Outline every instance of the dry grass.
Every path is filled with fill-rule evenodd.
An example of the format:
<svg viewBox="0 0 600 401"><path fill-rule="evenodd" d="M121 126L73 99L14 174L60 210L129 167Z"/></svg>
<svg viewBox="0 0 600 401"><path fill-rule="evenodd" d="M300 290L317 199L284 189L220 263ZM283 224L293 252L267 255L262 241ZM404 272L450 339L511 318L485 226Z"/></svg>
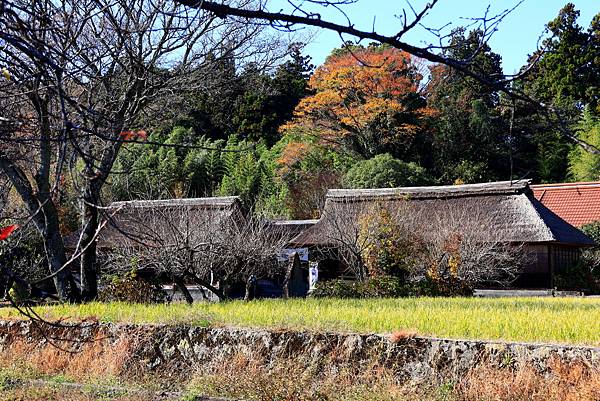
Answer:
<svg viewBox="0 0 600 401"><path fill-rule="evenodd" d="M392 343L400 343L413 338L417 336L417 331L408 329L406 330L398 330L394 331L390 334L389 338Z"/></svg>
<svg viewBox="0 0 600 401"><path fill-rule="evenodd" d="M453 401L600 401L600 371L580 363L567 364L553 361L545 373L528 366L499 368L485 364L474 368L455 383L428 383L416 385L399 379L392 368L379 365L375 361L360 365L330 365L325 361L318 364L307 364L293 358L270 361L253 355L239 354L231 358L225 363L210 367L204 366L184 372L186 378L162 377L156 374L136 375L128 371L126 362L132 355L132 343L121 339L111 345L107 342L90 343L80 353L70 354L49 346L36 348L18 341L0 353L0 376L9 377L13 385L5 385L6 380L0 380L0 400L28 401L55 400L89 401L95 400L141 401L149 398L134 394L103 394L89 390L66 389L58 387L42 388L15 384L15 378L29 379L40 377L56 381L77 381L81 383L114 384L117 380L136 388L152 388L148 383L152 382L155 390L174 383L180 385L179 390L188 387L186 400L193 400L199 394L260 401L314 400L327 401L390 401L394 400ZM412 333L401 332L397 335L400 342Z"/></svg>
<svg viewBox="0 0 600 401"><path fill-rule="evenodd" d="M115 378L123 375L126 360L130 357L131 340L124 338L120 338L112 344L102 340L85 343L79 352L68 352L53 346L36 347L23 341L14 341L0 353L0 366L5 368L10 367L14 368L18 367L21 371L27 368L42 377L60 375L64 375L76 381L86 381L99 378Z"/></svg>
<svg viewBox="0 0 600 401"><path fill-rule="evenodd" d="M325 365L303 369L291 360L268 365L240 356L228 364L209 374L198 373L191 383L192 392L210 395L218 395L257 401L314 400L331 401L386 400L460 401L600 401L600 371L581 364L571 364L553 363L547 372L541 373L528 366L515 369L483 366L474 369L457 382L444 384L424 383L413 385L398 380L392 370L375 365L354 369L329 370Z"/></svg>
<svg viewBox="0 0 600 401"><path fill-rule="evenodd" d="M225 396L247 400L266 401L282 401L293 400L297 401L324 400L354 401L363 400L382 401L426 399L423 391L417 399L415 390L399 383L391 370L375 365L334 370L324 366L314 366L304 367L290 359L272 364L266 364L259 360L239 354L228 363L210 372L197 372L190 384L190 393L217 396Z"/></svg>
<svg viewBox="0 0 600 401"><path fill-rule="evenodd" d="M67 389L56 386L39 387L37 386L20 386L22 387L11 389L0 389L0 400L5 401L110 401L153 401L154 398L145 396L126 394L119 394L98 392L89 390L83 390Z"/></svg>
<svg viewBox="0 0 600 401"><path fill-rule="evenodd" d="M541 373L529 366L521 367L515 371L508 369L501 369L486 367L477 368L470 372L460 384L455 389L456 398L461 401L479 401L484 400L493 401L600 401L600 371L586 366L580 363L567 364L554 361L547 372Z"/></svg>
<svg viewBox="0 0 600 401"><path fill-rule="evenodd" d="M315 400L328 401L357 401L361 400L384 401L392 400L453 401L600 401L600 370L578 363L565 364L555 360L550 363L547 371L541 372L529 366L510 366L502 368L485 364L474 368L454 383L437 383L433 381L416 386L399 378L393 368L379 365L376 358L360 364L327 363L337 361L336 353L317 363L309 359L293 358L271 361L257 355L239 354L220 364L201 365L196 369L181 370L177 375L167 377L164 372L151 372L132 369L141 358L135 352L139 345L134 337L123 337L109 340L99 331L97 341L81 344L81 352L69 353L51 346L35 346L17 338L7 344L0 355L0 400L70 400L79 401L98 400L143 401L145 397L138 395L117 394L108 396L82 390L31 387L23 384L15 386L15 378L29 379L39 378L99 384L125 384L135 388L158 389L169 388L179 390L188 388L189 396L185 399L192 400L194 394L209 395L259 401ZM390 341L401 342L416 335L415 330L399 330L390 335Z"/></svg>

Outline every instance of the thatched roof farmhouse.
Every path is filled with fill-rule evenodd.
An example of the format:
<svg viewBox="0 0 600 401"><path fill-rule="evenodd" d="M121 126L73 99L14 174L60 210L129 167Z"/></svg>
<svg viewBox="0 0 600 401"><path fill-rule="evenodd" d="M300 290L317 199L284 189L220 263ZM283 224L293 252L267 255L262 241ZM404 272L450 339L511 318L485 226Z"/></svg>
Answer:
<svg viewBox="0 0 600 401"><path fill-rule="evenodd" d="M472 216L493 216L492 225L480 232L481 242L501 238L503 242L525 244L524 249L533 255L533 261L524 273L520 285L528 287L547 287L552 285L553 273L575 262L578 258L582 248L591 246L595 243L583 233L559 217L535 198L529 186L529 181L521 180L489 183L445 186L389 188L381 189L333 189L328 191L321 219L313 226L298 235L291 241L291 245L297 247L307 247L316 251L311 254L316 258L319 254L319 248L335 246L331 229L340 223L331 221L342 215L348 221L358 222L360 212L375 204L383 205L392 210L410 206L412 218L420 219L419 229L426 235L431 228L430 219L440 216L440 210L447 211L441 216L454 216L455 218L467 220Z"/></svg>
<svg viewBox="0 0 600 401"><path fill-rule="evenodd" d="M243 220L245 216L239 197L234 196L222 197L196 198L157 200L140 200L116 202L111 203L103 212L104 217L102 229L97 236L97 245L99 249L112 249L124 246L148 245L154 242L154 237L158 235L175 235L175 231L185 229L196 234L209 236L217 230L222 230ZM73 249L77 246L79 234L75 233L67 238L67 247Z"/></svg>

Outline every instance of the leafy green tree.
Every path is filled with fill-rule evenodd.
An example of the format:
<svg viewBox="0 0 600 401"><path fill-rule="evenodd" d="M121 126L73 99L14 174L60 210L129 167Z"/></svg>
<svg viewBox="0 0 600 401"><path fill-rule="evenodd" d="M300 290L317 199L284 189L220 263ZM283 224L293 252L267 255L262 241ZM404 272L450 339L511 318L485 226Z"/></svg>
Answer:
<svg viewBox="0 0 600 401"><path fill-rule="evenodd" d="M575 7L573 3L568 3L560 11L557 17L546 25L547 32L552 35L543 42L544 53L533 54L529 60L540 57L526 80L526 90L543 102L558 107L565 113L566 117L576 118L584 105L591 105L594 111L600 98L600 59L598 55L600 50L600 13L596 15L587 31L577 23L580 13Z"/></svg>
<svg viewBox="0 0 600 401"><path fill-rule="evenodd" d="M222 156L224 174L216 194L224 196L234 195L239 196L245 206L259 214L270 216L280 216L287 215L283 201L285 197L285 188L275 180L274 169L274 164L270 153L265 145L241 141L235 136L231 136L228 141L225 150L236 150L232 152L224 152Z"/></svg>
<svg viewBox="0 0 600 401"><path fill-rule="evenodd" d="M600 97L600 23L600 14L596 15L587 31L576 22L580 14L570 2L558 12L558 16L547 24L547 31L551 36L542 43L543 50L530 56L529 63L536 62L523 79L515 84L531 96L552 107L559 112L561 121L549 123L539 112L517 102L514 125L516 133L525 140L524 148L529 148L527 158L533 162L527 170L533 178L541 182L559 182L568 179L568 174L573 175L571 164L573 154L580 154L566 137L557 132L553 125L558 124L575 125L583 109L587 106L592 114L598 114L598 101Z"/></svg>
<svg viewBox="0 0 600 401"><path fill-rule="evenodd" d="M222 158L224 171L224 175L217 192L220 195L239 195L246 206L252 206L260 194L261 186L261 175L264 170L263 164L259 162L259 157L258 152L252 149L241 152L230 152L224 153ZM239 150L246 143L238 141L237 137L231 136L227 143L226 150Z"/></svg>
<svg viewBox="0 0 600 401"><path fill-rule="evenodd" d="M345 174L343 181L344 185L351 188L385 188L426 185L431 182L426 170L413 162L407 163L394 158L389 154L382 154L374 157L374 158L358 162Z"/></svg>
<svg viewBox="0 0 600 401"><path fill-rule="evenodd" d="M509 144L506 135L507 128L499 107L499 95L477 81L444 66L436 65L431 68L431 79L426 89L428 105L438 111L429 152L430 158L425 164L433 165L433 169L442 182L449 183L459 180L465 180L464 170L466 166L477 166L477 180L486 181L509 176ZM476 30L467 33L463 28L453 31L448 56L462 58L470 54L476 54L471 68L483 75L502 76L501 57L492 51L487 44L481 46L483 32Z"/></svg>
<svg viewBox="0 0 600 401"><path fill-rule="evenodd" d="M340 187L343 175L357 160L337 147L321 143L318 137L312 134L307 128L296 127L288 130L281 140L276 143L270 151L271 156L275 161L274 167L276 181L285 189L285 207L291 218L318 218L323 207L327 190Z"/></svg>
<svg viewBox="0 0 600 401"><path fill-rule="evenodd" d="M581 229L585 233L596 242L599 248L600 246L600 221L595 222L584 225Z"/></svg>
<svg viewBox="0 0 600 401"><path fill-rule="evenodd" d="M575 147L569 154L569 173L571 178L578 181L587 181L600 180L600 155L596 155L588 152L579 147ZM600 118L594 116L589 107L584 111L582 119L577 127L577 134L579 138L600 149Z"/></svg>

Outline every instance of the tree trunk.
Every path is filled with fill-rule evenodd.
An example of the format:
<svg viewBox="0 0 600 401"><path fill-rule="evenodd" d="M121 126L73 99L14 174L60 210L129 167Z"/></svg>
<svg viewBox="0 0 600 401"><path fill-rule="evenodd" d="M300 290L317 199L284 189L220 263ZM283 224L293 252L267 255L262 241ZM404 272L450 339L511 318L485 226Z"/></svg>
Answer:
<svg viewBox="0 0 600 401"><path fill-rule="evenodd" d="M51 192L50 177L50 170L52 165L51 126L48 116L48 100L32 94L31 99L36 109L37 119L40 124L39 157L38 166L33 178L36 188L34 188L28 174L0 150L0 168L8 177L28 210L37 229L43 239L47 259L57 293L60 299L64 301L73 301L75 293L74 281L70 269L66 264L67 260L62 237L60 232L59 217Z"/></svg>
<svg viewBox="0 0 600 401"><path fill-rule="evenodd" d="M122 143L120 141L116 141L105 149L99 164L92 156L88 159L84 159L85 165L83 172L86 180L81 197L81 205L80 209L81 217L82 237L80 249L84 249L80 259L80 263L81 285L80 290L83 301L90 301L96 298L98 290L97 287L98 274L97 269L97 249L95 239L100 223L99 207L101 190L110 172L118 154ZM83 147L87 155L93 155L93 142L88 142ZM120 129L115 132L121 132Z"/></svg>
<svg viewBox="0 0 600 401"><path fill-rule="evenodd" d="M248 280L245 285L245 291L244 300L247 301L251 300L252 298L252 289L253 283L249 280Z"/></svg>
<svg viewBox="0 0 600 401"><path fill-rule="evenodd" d="M48 225L43 235L44 244L49 262L50 271L54 274L53 281L59 298L64 301L76 301L74 281L71 273L70 266L66 266L67 260L65 251L63 241L58 228L54 229L49 228Z"/></svg>
<svg viewBox="0 0 600 401"><path fill-rule="evenodd" d="M222 290L215 287L206 281L200 278L193 274L189 274L188 277L190 278L198 285L206 288L215 294L219 299L220 300L224 300L226 297L223 291Z"/></svg>
<svg viewBox="0 0 600 401"><path fill-rule="evenodd" d="M97 257L95 236L99 227L99 218L96 197L86 193L81 203L81 220L82 234L80 246L82 253L80 259L80 275L81 279L80 286L80 292L82 301L87 302L94 300L97 296L98 291L97 284L97 274L96 265Z"/></svg>
<svg viewBox="0 0 600 401"><path fill-rule="evenodd" d="M295 268L300 266L300 262L299 257L297 252L295 252L290 255L285 277L283 284L283 298L286 299L290 298L289 291L289 287L292 275Z"/></svg>
<svg viewBox="0 0 600 401"><path fill-rule="evenodd" d="M181 292L185 299L187 304L192 305L194 300L192 296L186 286L182 278L180 277L174 277L173 279L174 283Z"/></svg>

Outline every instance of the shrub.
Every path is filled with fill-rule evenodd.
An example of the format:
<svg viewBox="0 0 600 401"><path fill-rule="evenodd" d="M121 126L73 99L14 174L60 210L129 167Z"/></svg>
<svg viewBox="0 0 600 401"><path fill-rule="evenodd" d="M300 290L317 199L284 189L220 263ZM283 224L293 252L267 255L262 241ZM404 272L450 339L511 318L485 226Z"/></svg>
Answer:
<svg viewBox="0 0 600 401"><path fill-rule="evenodd" d="M384 206L378 206L366 213L362 214L359 220L360 230L360 240L365 245L362 251L362 258L367 268L368 274L372 277L382 275L393 276L405 281L411 272L415 268L416 262L422 252L422 241L417 235L402 224L404 220Z"/></svg>
<svg viewBox="0 0 600 401"><path fill-rule="evenodd" d="M425 169L412 162L407 163L401 160L393 158L390 154L381 154L370 159L358 162L347 172L344 178L344 185L350 188L388 188L406 186L416 186L429 184L430 180Z"/></svg>
<svg viewBox="0 0 600 401"><path fill-rule="evenodd" d="M354 281L339 280L320 281L317 283L315 289L311 295L317 298L329 297L340 298L360 298L359 293L360 282Z"/></svg>
<svg viewBox="0 0 600 401"><path fill-rule="evenodd" d="M370 278L362 282L358 281L333 280L318 282L315 290L311 295L318 298L326 297L341 298L369 298L402 297L410 295L409 288L398 278L387 276L376 277Z"/></svg>
<svg viewBox="0 0 600 401"><path fill-rule="evenodd" d="M556 274L555 277L555 287L561 290L593 290L596 285L593 275L586 261L582 259L577 263Z"/></svg>
<svg viewBox="0 0 600 401"><path fill-rule="evenodd" d="M419 281L407 283L403 280L397 277L387 276L383 276L371 277L364 281L331 280L318 282L311 296L318 298L330 297L333 298L357 299L364 298L387 298L410 297L422 297L427 296L431 297L444 296L468 296L472 295L472 289L460 282L456 282L446 283L432 280L427 278Z"/></svg>
<svg viewBox="0 0 600 401"><path fill-rule="evenodd" d="M598 221L588 224L587 224L581 227L581 230L585 233L596 242L597 245L596 248L600 248L600 221Z"/></svg>
<svg viewBox="0 0 600 401"><path fill-rule="evenodd" d="M105 278L106 282L100 284L98 299L103 302L113 302L118 301L136 303L158 303L163 302L167 299L167 295L157 281L140 277L135 270L132 270L123 275L112 275Z"/></svg>
<svg viewBox="0 0 600 401"><path fill-rule="evenodd" d="M557 286L561 285L564 288L570 288L584 289L593 293L600 293L600 221L585 225L580 229L596 242L596 246L583 251L582 257L579 263L560 276L558 278Z"/></svg>

